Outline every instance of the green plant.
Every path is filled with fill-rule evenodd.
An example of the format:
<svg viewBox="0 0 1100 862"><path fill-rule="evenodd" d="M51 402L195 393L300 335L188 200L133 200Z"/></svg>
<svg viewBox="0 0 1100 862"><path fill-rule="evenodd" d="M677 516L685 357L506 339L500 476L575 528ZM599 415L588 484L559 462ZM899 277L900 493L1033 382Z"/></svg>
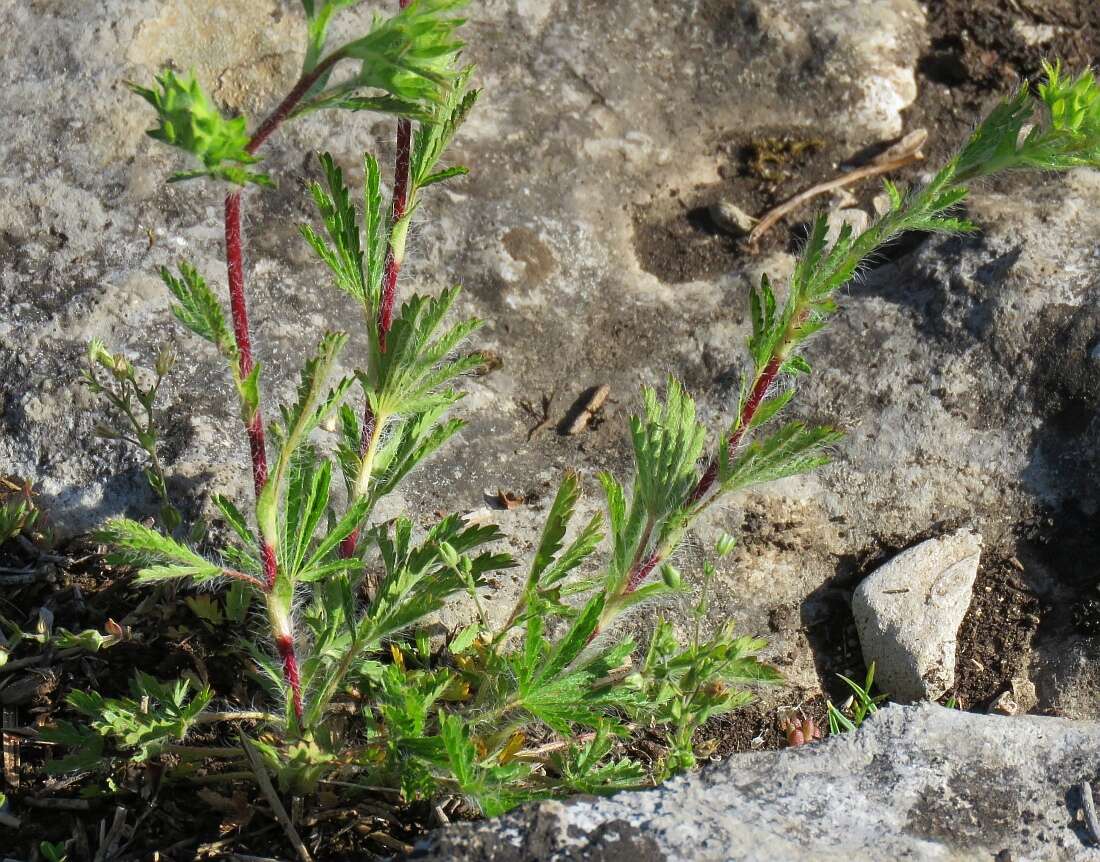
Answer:
<svg viewBox="0 0 1100 862"><path fill-rule="evenodd" d="M46 862L67 862L68 856L65 842L58 842L42 841L39 846L39 850Z"/></svg>
<svg viewBox="0 0 1100 862"><path fill-rule="evenodd" d="M154 407L162 382L174 364L176 358L168 347L162 348L151 370L136 368L123 354L111 354L101 340L93 339L88 346L82 381L92 393L102 397L127 427L123 430L111 424L101 423L96 426L96 434L103 439L122 440L142 450L147 456L149 465L145 472L148 483L160 501L159 521L170 534L182 524L182 516L172 503L168 493L167 478L158 453L158 431Z"/></svg>
<svg viewBox="0 0 1100 862"><path fill-rule="evenodd" d="M40 511L34 503L31 484L24 482L15 482L5 479L0 479L0 486L4 486L0 493L0 546L34 529L40 518Z"/></svg>
<svg viewBox="0 0 1100 862"><path fill-rule="evenodd" d="M830 700L827 705L830 734L837 734L843 731L853 731L859 728L867 716L877 712L878 705L888 698L887 693L874 696L870 694L874 679L875 665L873 661L868 668L865 679L862 685L843 675L837 674L849 687L853 693L846 704L838 709Z"/></svg>
<svg viewBox="0 0 1100 862"><path fill-rule="evenodd" d="M202 759L260 763L254 777L263 789L271 772L282 793L306 794L322 786L399 788L408 799L460 793L491 814L526 800L575 791L604 791L647 781L646 769L626 755L621 741L639 726L666 728L669 752L648 777L659 778L694 763L693 734L708 718L747 703L746 687L778 678L757 656L764 643L723 628L704 637L701 621L715 570L707 565L693 633L685 639L662 620L642 650L615 625L641 604L678 598L687 588L671 560L689 527L723 495L823 465L840 435L835 429L777 420L796 392L791 381L811 370L802 348L836 311L834 296L882 245L908 229L958 234L974 228L953 214L968 184L996 170L1100 163L1100 104L1090 75L1069 81L1053 66L1036 103L1026 88L998 107L927 186L904 193L889 183L891 209L858 237L847 226L830 245L823 216L817 220L781 305L766 278L752 294L751 370L744 377L734 418L706 460L707 434L692 400L676 380L643 393L643 413L630 421L636 471L629 483L600 474L608 514L574 525L583 482L574 472L564 475L515 605L502 626L491 626L483 605L487 575L517 564L510 556L490 550L500 531L447 515L420 535L409 518L374 523L376 503L463 427L447 413L462 398L456 381L480 362L456 352L480 322L445 323L459 292L395 300L408 224L426 188L462 174L465 169L439 167L445 149L478 98L456 36L458 0L415 0L390 19L376 19L368 34L326 54L329 18L350 0L303 1L309 29L305 68L296 87L250 137L245 120L220 116L194 80L161 75L158 90L134 87L159 113L153 137L188 151L202 166L172 179L203 177L240 186L272 183L255 169L259 147L285 120L322 107L380 110L400 115L393 199L383 205L381 168L370 154L364 160L365 190L357 207L333 157L320 156L321 181L311 186L320 224L302 226L302 235L362 311L367 367L332 380L347 334L326 332L303 369L296 397L270 426L263 422L260 364L253 357L245 300L239 189L231 189L224 206L230 316L204 278L187 263L163 275L181 324L210 343L228 365L250 446L255 505L249 516L224 496L214 501L238 540L214 555L131 520L113 520L104 533L143 584L180 580L211 589L225 585L262 606L271 643L241 635L240 654L250 656L270 697L270 711L243 714L259 728L231 745L191 749L183 743L194 727L245 719L209 710L212 691L138 675L131 699L75 694L68 701L87 721L60 725L51 736L81 749L61 770L174 755L168 778L187 779ZM435 648L421 628L446 601L471 596L478 618ZM340 433L335 451L327 451L316 429L334 417ZM329 73L343 59L361 63L352 76L330 87ZM343 475L343 493L334 487L333 470Z"/></svg>

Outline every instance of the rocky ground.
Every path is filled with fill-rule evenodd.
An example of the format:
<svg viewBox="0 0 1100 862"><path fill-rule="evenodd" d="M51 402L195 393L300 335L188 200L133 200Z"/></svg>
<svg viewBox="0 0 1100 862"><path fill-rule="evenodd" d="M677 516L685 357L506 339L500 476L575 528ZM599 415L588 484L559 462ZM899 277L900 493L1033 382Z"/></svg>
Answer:
<svg viewBox="0 0 1100 862"><path fill-rule="evenodd" d="M391 506L427 519L438 510L489 510L519 554L528 553L560 471L628 468L626 418L638 405L638 388L673 374L686 381L715 429L733 409L747 321L747 286L763 272L782 282L812 209L797 210L752 251L717 227L709 208L724 200L755 216L813 182L829 179L915 128L927 129L926 159L895 177L912 181L958 144L991 102L1056 54L1079 67L1100 54L1099 7L1065 0L679 0L617 2L488 0L471 4L468 42L486 95L458 142L456 158L473 169L470 178L430 198L415 222L406 290L464 285L461 310L490 320L475 346L499 357L499 368L470 382L462 411L471 426ZM832 466L734 500L698 531L679 563L686 574L697 568L700 549L723 529L740 536L740 550L722 565L713 616L770 639L768 655L789 681L757 707L709 729L723 753L779 744L778 712L799 707L820 718L824 695L840 696L835 674L865 671L849 600L860 579L902 548L966 527L985 540L949 691L967 709L985 710L1006 691L1034 687L1033 712L1094 719L1100 699L1097 508L1100 503L1100 173L1081 170L1061 177L1012 176L978 189L967 210L984 232L966 239L905 238L848 290L838 322L808 350L815 372L796 398L796 413L846 430ZM296 76L302 25L297 5L286 0L114 0L99 7L35 0L2 16L0 174L0 472L32 480L59 534L80 534L116 512L147 513L152 504L134 453L91 436L97 407L77 382L83 345L93 335L148 362L161 342L176 343L181 359L164 392L172 489L199 513L211 491L247 494L246 449L217 359L173 324L156 269L187 257L216 284L224 271L218 194L198 183L165 186L176 158L143 135L150 113L123 82L146 81L164 64L194 70L220 104L255 117L269 109ZM245 231L255 339L269 395L283 396L318 331L355 319L296 233L313 212L302 185L317 174L311 151L329 149L357 182L364 148L390 161L391 123L370 116L321 114L292 126L266 149L279 189L247 193ZM584 432L567 436L560 424L591 388L604 385L611 398ZM873 181L817 204L873 211ZM494 507L500 490L525 497L517 509ZM507 579L489 605L509 607ZM14 593L9 610L34 610Z"/></svg>

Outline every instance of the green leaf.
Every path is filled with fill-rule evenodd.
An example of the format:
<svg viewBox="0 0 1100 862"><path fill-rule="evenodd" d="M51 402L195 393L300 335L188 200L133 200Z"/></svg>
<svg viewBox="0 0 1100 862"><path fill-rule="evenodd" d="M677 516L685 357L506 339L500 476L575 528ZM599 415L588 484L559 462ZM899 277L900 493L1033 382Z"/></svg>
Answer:
<svg viewBox="0 0 1100 862"><path fill-rule="evenodd" d="M279 454L270 478L257 500L257 519L261 535L274 545L277 534L277 499L282 492L288 469L309 435L341 402L354 381L349 377L341 379L333 388L326 390L327 382L339 353L347 342L347 334L328 332L321 338L317 354L305 363L302 370L295 403L281 409L283 424L272 426L273 435L280 441Z"/></svg>
<svg viewBox="0 0 1100 862"><path fill-rule="evenodd" d="M791 422L765 439L751 442L731 459L724 444L720 449L724 456L720 461L719 481L725 492L806 472L828 462L827 447L838 441L842 435L833 429L824 426L811 427L799 422Z"/></svg>
<svg viewBox="0 0 1100 862"><path fill-rule="evenodd" d="M645 418L632 417L631 424L636 466L636 491L651 520L659 520L679 509L697 481L696 463L703 452L706 429L697 421L694 401L685 393L678 381L670 377L667 386L666 400L662 406L654 389L644 388Z"/></svg>
<svg viewBox="0 0 1100 862"><path fill-rule="evenodd" d="M480 633L480 626L476 623L472 623L467 626L454 637L448 645L448 649L452 655L460 655L469 648Z"/></svg>
<svg viewBox="0 0 1100 862"><path fill-rule="evenodd" d="M331 477L331 463L323 460L318 468L314 455L306 446L303 452L293 460L290 468L282 534L284 538L284 548L281 558L282 565L293 580L300 570L318 526L328 506Z"/></svg>
<svg viewBox="0 0 1100 862"><path fill-rule="evenodd" d="M307 20L307 49L302 72L303 76L308 74L316 68L324 53L330 21L334 13L343 8L354 5L359 0L323 0L319 4L313 0L302 0Z"/></svg>
<svg viewBox="0 0 1100 862"><path fill-rule="evenodd" d="M245 118L226 119L213 106L192 74L185 78L178 78L172 70L166 70L155 78L160 90L129 83L130 90L142 97L157 111L159 124L147 132L151 137L188 152L202 163L203 169L174 174L172 181L206 176L240 185L250 184L271 185L271 180L266 175L250 171L241 166L255 164L259 160L248 152L249 137Z"/></svg>
<svg viewBox="0 0 1100 862"><path fill-rule="evenodd" d="M549 659L536 676L532 685L542 684L554 678L579 656L597 629L604 606L605 599L604 595L596 595L586 603L584 608L554 649Z"/></svg>
<svg viewBox="0 0 1100 862"><path fill-rule="evenodd" d="M455 176L463 175L468 172L465 168L456 167L440 171L436 170L443 153L476 103L481 91L469 89L469 82L473 72L473 66L467 66L457 73L446 100L439 111L440 119L434 122L424 122L419 126L414 140L410 168L411 185L415 191Z"/></svg>
<svg viewBox="0 0 1100 862"><path fill-rule="evenodd" d="M321 216L331 245L307 225L300 226L302 235L334 273L338 287L361 302L365 301L364 256L360 244L360 236L357 215L350 201L349 191L343 180L342 172L328 152L318 155L328 190L315 182L310 184L310 190Z"/></svg>
<svg viewBox="0 0 1100 862"><path fill-rule="evenodd" d="M414 0L404 10L388 19L376 18L368 34L341 47L338 52L340 56L361 61L359 70L350 80L331 89L322 98L353 93L360 89L381 89L402 102L432 104L443 103L447 92L453 85L452 60L464 47L454 34L464 19L450 16L465 4L465 0Z"/></svg>
<svg viewBox="0 0 1100 862"><path fill-rule="evenodd" d="M180 279L175 278L165 266L160 269L160 276L179 303L171 306L172 312L181 323L196 334L215 345L220 353L226 357L236 356L236 342L228 327L220 303L196 269L186 262L180 262L179 267Z"/></svg>
<svg viewBox="0 0 1100 862"><path fill-rule="evenodd" d="M142 566L137 575L137 581L141 583L180 578L190 578L198 584L223 576L224 570L173 539L130 519L112 519L100 534L101 539L116 547L111 559L123 564Z"/></svg>
<svg viewBox="0 0 1100 862"><path fill-rule="evenodd" d="M749 424L749 428L756 428L768 422L789 403L795 393L794 389L790 388L773 397L763 401Z"/></svg>
<svg viewBox="0 0 1100 862"><path fill-rule="evenodd" d="M543 573L553 562L562 545L567 528L574 514L576 504L579 499L581 490L579 477L575 472L566 471L546 519L539 545L530 569L529 584L534 585L538 583Z"/></svg>
<svg viewBox="0 0 1100 862"><path fill-rule="evenodd" d="M301 580L316 580L319 573L326 573L322 566L327 558L347 536L360 527L370 510L373 501L367 498L360 498L349 505L344 514L322 539L317 543L309 560L301 566L298 576ZM340 566L361 565L360 561L339 561Z"/></svg>
<svg viewBox="0 0 1100 862"><path fill-rule="evenodd" d="M226 522L248 548L257 548L258 544L248 525L244 516L231 500L220 494L214 494L212 498L214 503L221 513Z"/></svg>
<svg viewBox="0 0 1100 862"><path fill-rule="evenodd" d="M424 178L420 184L420 188L425 188L432 185L443 182L453 178L469 175L469 169L461 166L453 166L453 167L431 174Z"/></svg>
<svg viewBox="0 0 1100 862"><path fill-rule="evenodd" d="M442 319L452 306L458 294L458 288L444 291L436 299L415 295L403 304L387 337L385 352L375 354L371 374L362 378L376 416L423 413L436 407L444 400L453 401L456 395L443 388L456 378L481 366L482 359L476 355L447 360L448 355L482 325L482 320L472 319L462 322L437 335Z"/></svg>

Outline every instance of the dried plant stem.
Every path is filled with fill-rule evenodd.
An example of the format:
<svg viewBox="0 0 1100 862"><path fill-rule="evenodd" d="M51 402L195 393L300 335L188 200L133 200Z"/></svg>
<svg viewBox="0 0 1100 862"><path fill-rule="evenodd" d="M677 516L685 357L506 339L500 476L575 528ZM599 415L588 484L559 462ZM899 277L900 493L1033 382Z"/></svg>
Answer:
<svg viewBox="0 0 1100 862"><path fill-rule="evenodd" d="M303 842L277 794L266 769L260 756L245 734L241 733L240 737L243 749L248 758L258 784L262 792L271 806L276 819L282 827L288 839L297 852L302 862L312 862L312 857Z"/></svg>
<svg viewBox="0 0 1100 862"><path fill-rule="evenodd" d="M833 179L817 184L793 196L766 213L754 227L747 239L749 246L755 246L766 232L786 215L819 195L853 184L861 180L896 170L923 159L921 148L927 138L927 132L923 129L918 129L870 163Z"/></svg>

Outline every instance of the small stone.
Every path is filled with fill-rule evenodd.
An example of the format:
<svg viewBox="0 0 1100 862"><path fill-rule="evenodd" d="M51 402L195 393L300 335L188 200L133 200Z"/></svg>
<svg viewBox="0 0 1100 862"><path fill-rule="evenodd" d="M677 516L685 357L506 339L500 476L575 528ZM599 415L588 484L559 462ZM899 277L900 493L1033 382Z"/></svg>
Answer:
<svg viewBox="0 0 1100 862"><path fill-rule="evenodd" d="M853 236L857 236L868 228L870 221L870 216L866 211L856 208L842 208L830 212L828 216L828 229L826 235L826 242L831 245L838 238L843 225L848 224L852 227Z"/></svg>
<svg viewBox="0 0 1100 862"><path fill-rule="evenodd" d="M1011 680L1012 697L1018 706L1018 710L1020 714L1028 713L1037 706L1038 702L1037 690L1035 685L1030 679L1017 677Z"/></svg>
<svg viewBox="0 0 1100 862"><path fill-rule="evenodd" d="M729 201L721 200L708 207L708 214L715 227L731 236L738 237L746 235L751 231L757 220Z"/></svg>
<svg viewBox="0 0 1100 862"><path fill-rule="evenodd" d="M881 216L890 211L892 203L888 194L881 193L874 196L872 200L872 205L875 212L876 216Z"/></svg>
<svg viewBox="0 0 1100 862"><path fill-rule="evenodd" d="M996 714L1008 716L1012 716L1017 715L1020 711L1019 705L1015 700L1011 690L1006 690L999 695L991 704L988 710L988 714Z"/></svg>
<svg viewBox="0 0 1100 862"><path fill-rule="evenodd" d="M877 688L899 702L938 699L954 686L958 629L969 606L980 557L982 538L978 534L964 529L943 537L930 539L899 554L864 580L853 594L852 608L865 662L875 663Z"/></svg>

